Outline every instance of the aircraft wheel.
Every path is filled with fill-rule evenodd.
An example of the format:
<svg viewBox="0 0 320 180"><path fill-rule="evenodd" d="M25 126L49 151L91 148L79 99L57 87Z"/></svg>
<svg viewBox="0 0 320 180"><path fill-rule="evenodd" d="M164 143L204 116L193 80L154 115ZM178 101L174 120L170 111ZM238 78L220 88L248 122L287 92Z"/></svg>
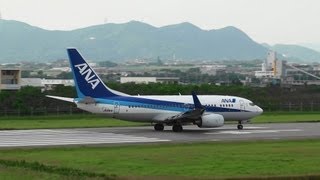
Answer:
<svg viewBox="0 0 320 180"><path fill-rule="evenodd" d="M154 129L157 131L163 131L164 130L164 126L165 125L161 124L158 123L154 125Z"/></svg>
<svg viewBox="0 0 320 180"><path fill-rule="evenodd" d="M243 125L241 124L240 124L236 127L240 130L242 130L243 129Z"/></svg>
<svg viewBox="0 0 320 180"><path fill-rule="evenodd" d="M179 132L183 131L183 129L182 125L178 124L174 124L176 125L173 125L172 130L175 132Z"/></svg>

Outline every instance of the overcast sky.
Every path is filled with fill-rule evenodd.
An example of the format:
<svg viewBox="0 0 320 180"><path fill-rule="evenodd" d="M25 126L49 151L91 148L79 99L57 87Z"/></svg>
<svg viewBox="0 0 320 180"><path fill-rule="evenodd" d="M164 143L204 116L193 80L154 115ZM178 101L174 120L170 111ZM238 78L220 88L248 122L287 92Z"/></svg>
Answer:
<svg viewBox="0 0 320 180"><path fill-rule="evenodd" d="M297 44L304 43L315 43L320 44L320 0L0 0L0 11L3 19L17 20L46 29L57 30L69 30L103 23L106 21L114 23L121 23L136 20L148 23L157 27L166 25L179 23L188 21L198 26L203 29L216 29L228 26L235 26L245 32L257 42Z"/></svg>

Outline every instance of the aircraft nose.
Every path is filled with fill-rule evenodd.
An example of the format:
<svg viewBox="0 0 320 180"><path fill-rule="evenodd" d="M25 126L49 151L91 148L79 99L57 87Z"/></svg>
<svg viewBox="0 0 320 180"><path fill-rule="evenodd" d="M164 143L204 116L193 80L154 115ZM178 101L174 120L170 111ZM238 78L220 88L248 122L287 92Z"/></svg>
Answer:
<svg viewBox="0 0 320 180"><path fill-rule="evenodd" d="M263 109L258 106L257 107L257 111L260 115L261 114L263 113Z"/></svg>

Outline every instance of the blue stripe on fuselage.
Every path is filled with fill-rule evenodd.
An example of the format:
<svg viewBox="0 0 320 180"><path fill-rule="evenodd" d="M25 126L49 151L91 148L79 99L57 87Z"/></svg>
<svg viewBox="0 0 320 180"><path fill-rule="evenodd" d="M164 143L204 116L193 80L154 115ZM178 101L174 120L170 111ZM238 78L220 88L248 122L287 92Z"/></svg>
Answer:
<svg viewBox="0 0 320 180"><path fill-rule="evenodd" d="M113 105L115 101L120 103L120 106L136 106L142 108L153 109L166 110L171 111L184 112L186 111L194 108L194 104L188 103L184 103L169 101L141 98L129 96L110 96L112 97L102 98L95 98L96 102L97 103ZM239 112L242 110L237 109L220 107L206 106L204 106L207 112ZM81 98L76 98L77 101L81 100Z"/></svg>

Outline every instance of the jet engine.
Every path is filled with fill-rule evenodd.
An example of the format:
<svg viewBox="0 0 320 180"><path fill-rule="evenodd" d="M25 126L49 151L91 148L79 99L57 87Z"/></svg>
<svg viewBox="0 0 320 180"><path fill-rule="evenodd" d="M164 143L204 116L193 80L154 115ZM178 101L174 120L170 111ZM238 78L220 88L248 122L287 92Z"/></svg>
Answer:
<svg viewBox="0 0 320 180"><path fill-rule="evenodd" d="M224 117L222 115L216 114L209 114L207 115L203 115L200 120L195 122L198 126L198 127L202 128L219 127L223 126L224 124Z"/></svg>

